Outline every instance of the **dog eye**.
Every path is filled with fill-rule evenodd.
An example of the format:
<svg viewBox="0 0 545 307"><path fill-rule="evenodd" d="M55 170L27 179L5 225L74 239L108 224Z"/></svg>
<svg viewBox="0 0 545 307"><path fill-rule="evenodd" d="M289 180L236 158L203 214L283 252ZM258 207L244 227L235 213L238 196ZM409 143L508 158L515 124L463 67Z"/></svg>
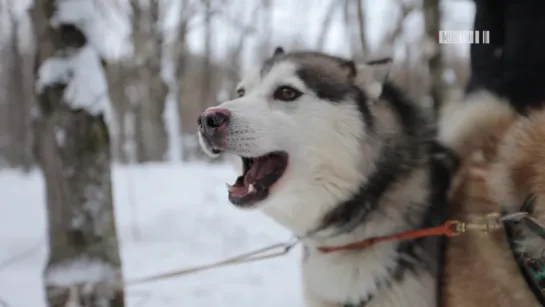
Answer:
<svg viewBox="0 0 545 307"><path fill-rule="evenodd" d="M273 95L274 99L288 102L293 101L300 97L303 94L299 91L289 86L279 86L275 91Z"/></svg>
<svg viewBox="0 0 545 307"><path fill-rule="evenodd" d="M244 88L240 88L236 90L236 94L238 98L243 97L245 95L245 91Z"/></svg>

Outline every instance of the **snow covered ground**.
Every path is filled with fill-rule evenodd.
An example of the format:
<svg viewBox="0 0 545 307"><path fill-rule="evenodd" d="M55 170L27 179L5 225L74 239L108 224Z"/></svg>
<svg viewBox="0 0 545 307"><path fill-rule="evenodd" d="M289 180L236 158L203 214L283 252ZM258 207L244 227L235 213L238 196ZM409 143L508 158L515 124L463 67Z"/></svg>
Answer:
<svg viewBox="0 0 545 307"><path fill-rule="evenodd" d="M234 181L236 170L230 165L213 166L202 163L190 164L157 164L132 167L115 167L113 177L116 208L117 227L120 235L125 277L129 279L170 270L214 261L272 243L289 239L289 233L258 212L238 210L228 203L224 183ZM297 249L286 257L214 270L193 275L128 288L126 295L128 306L137 307L190 306L194 307L233 306L291 307L301 305L298 264L301 250ZM46 256L44 183L39 172L35 172L28 176L12 171L0 172L0 300L6 301L10 307L45 307L41 275Z"/></svg>

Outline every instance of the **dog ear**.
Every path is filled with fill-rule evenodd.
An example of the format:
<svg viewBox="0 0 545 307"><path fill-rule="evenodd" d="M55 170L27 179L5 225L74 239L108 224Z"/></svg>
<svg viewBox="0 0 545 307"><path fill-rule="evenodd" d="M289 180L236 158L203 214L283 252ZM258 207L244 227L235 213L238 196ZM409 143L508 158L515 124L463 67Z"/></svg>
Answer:
<svg viewBox="0 0 545 307"><path fill-rule="evenodd" d="M357 75L357 70L355 62L351 60L341 63L340 67L345 73L348 79L352 81Z"/></svg>
<svg viewBox="0 0 545 307"><path fill-rule="evenodd" d="M357 66L357 77L355 81L358 85L362 86L364 90L369 97L373 99L377 99L381 96L384 84L388 79L392 64L392 58L381 58L379 59L371 60Z"/></svg>
<svg viewBox="0 0 545 307"><path fill-rule="evenodd" d="M273 53L273 57L275 57L279 56L283 54L285 54L285 53L284 49L280 46L277 46L274 51Z"/></svg>

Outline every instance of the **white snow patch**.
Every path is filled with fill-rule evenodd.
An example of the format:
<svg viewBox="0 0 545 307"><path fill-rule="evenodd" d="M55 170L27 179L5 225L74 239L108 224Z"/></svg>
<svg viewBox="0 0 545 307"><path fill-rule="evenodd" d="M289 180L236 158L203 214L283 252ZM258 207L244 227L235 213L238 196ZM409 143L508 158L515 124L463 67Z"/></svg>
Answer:
<svg viewBox="0 0 545 307"><path fill-rule="evenodd" d="M64 146L65 141L65 137L66 135L64 130L62 129L57 129L55 132L55 137L57 144L58 145L62 147L63 146Z"/></svg>
<svg viewBox="0 0 545 307"><path fill-rule="evenodd" d="M238 172L232 165L196 163L166 163L124 167L113 165L113 182L116 220L123 265L123 279L128 280L216 261L287 239L291 234L258 211L237 210L228 202L224 184L236 178ZM199 307L222 306L253 307L293 307L302 306L299 266L301 253L297 247L292 253L285 257L218 269L177 278L128 287L125 293L126 307L162 307L185 306ZM38 170L26 176L16 171L2 171L0 175L0 206L3 210L0 216L0 263L23 252L11 265L2 267L0 271L0 297L14 307L46 307L43 279L43 270L47 255L46 201L43 177ZM60 270L59 282L68 283L81 273L95 274L88 268L79 268L76 263L73 271ZM133 210L138 210L137 222L142 237L135 239L132 234Z"/></svg>
<svg viewBox="0 0 545 307"><path fill-rule="evenodd" d="M80 258L55 265L46 270L44 278L46 285L51 286L64 287L69 288L74 285L91 284L96 284L106 282L113 282L120 276L119 271L112 265L101 260L88 258L89 257L82 257Z"/></svg>
<svg viewBox="0 0 545 307"><path fill-rule="evenodd" d="M443 81L447 83L448 84L454 84L456 81L456 75L453 69L448 69L444 71L442 77L443 77Z"/></svg>
<svg viewBox="0 0 545 307"><path fill-rule="evenodd" d="M70 81L70 77L71 63L68 59L60 57L52 57L45 61L41 66L38 72L38 78L36 86L36 90L38 94L41 94L45 88L45 87L57 84L66 84Z"/></svg>
<svg viewBox="0 0 545 307"><path fill-rule="evenodd" d="M182 157L182 148L180 130L179 110L175 95L176 91L171 90L167 97L165 109L163 115L165 122L167 130L168 136L168 151L167 153L168 161L179 162Z"/></svg>
<svg viewBox="0 0 545 307"><path fill-rule="evenodd" d="M132 52L132 48L130 42L130 24L128 14L129 4L125 1L101 0L57 0L55 13L51 20L52 26L58 26L64 23L73 24L77 26L84 34L89 43L103 56L110 59L116 59L126 56Z"/></svg>
<svg viewBox="0 0 545 307"><path fill-rule="evenodd" d="M40 93L47 87L56 84L68 84L64 92L64 101L70 105L73 109L84 109L94 115L105 112L109 109L109 101L106 81L100 60L97 53L88 45L77 50L73 55L67 56L55 56L50 58L43 63L38 72L37 88L37 92Z"/></svg>

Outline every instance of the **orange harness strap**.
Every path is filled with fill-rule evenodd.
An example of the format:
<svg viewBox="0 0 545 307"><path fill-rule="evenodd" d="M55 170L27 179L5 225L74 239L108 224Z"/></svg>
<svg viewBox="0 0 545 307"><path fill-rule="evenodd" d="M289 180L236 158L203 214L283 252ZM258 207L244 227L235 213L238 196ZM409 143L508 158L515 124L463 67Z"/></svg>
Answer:
<svg viewBox="0 0 545 307"><path fill-rule="evenodd" d="M432 236L438 236L443 235L449 237L456 235L456 234L453 230L453 226L455 225L455 221L448 220L443 224L436 227L419 229L415 230L411 230L391 235L384 236L380 237L376 237L343 245L338 246L334 246L318 247L319 251L326 253L342 250L356 249L368 247L381 242L425 237Z"/></svg>

